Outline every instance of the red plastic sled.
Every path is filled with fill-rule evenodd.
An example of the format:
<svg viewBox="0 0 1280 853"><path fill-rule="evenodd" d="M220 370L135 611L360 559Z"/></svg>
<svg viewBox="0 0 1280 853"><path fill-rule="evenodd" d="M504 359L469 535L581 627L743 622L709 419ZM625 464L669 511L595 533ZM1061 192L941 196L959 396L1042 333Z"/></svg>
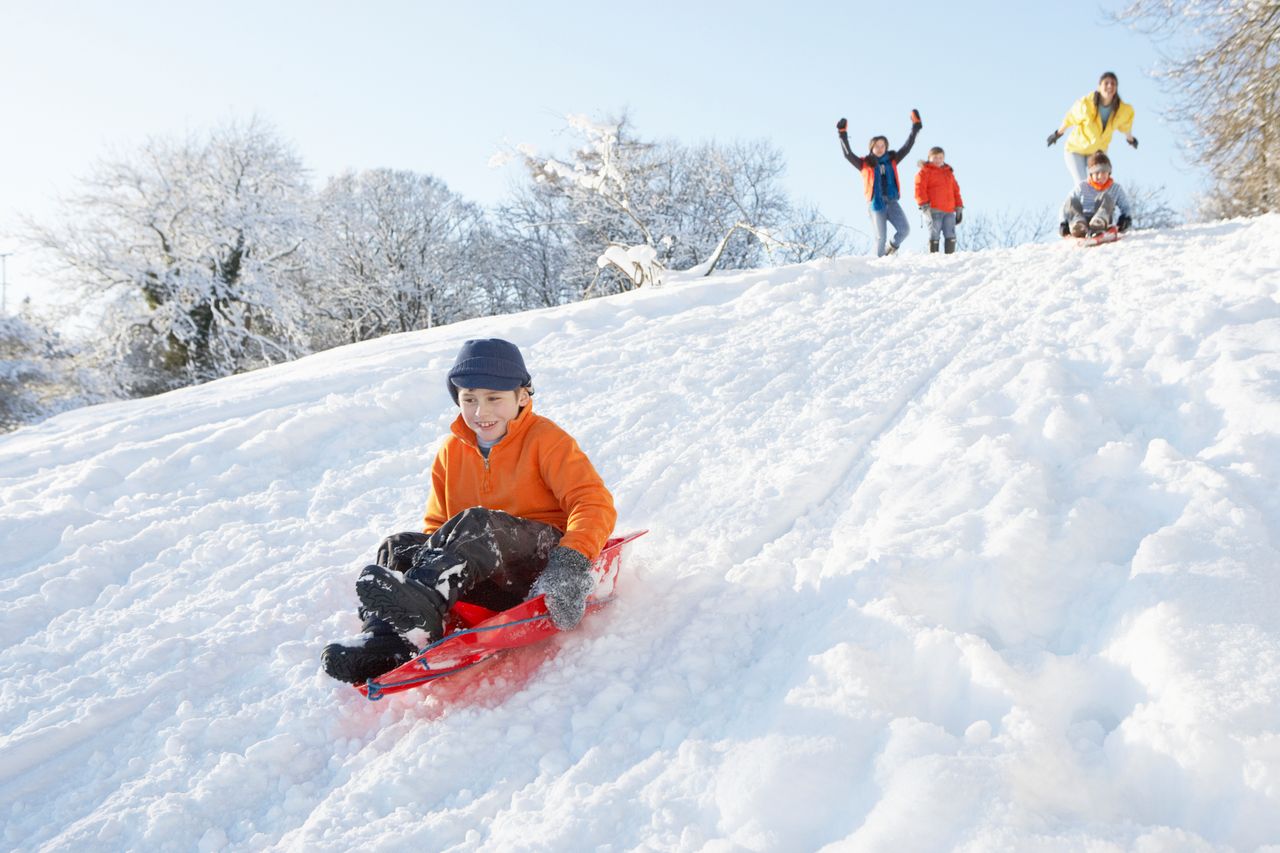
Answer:
<svg viewBox="0 0 1280 853"><path fill-rule="evenodd" d="M453 631L425 648L412 660L395 669L355 687L370 700L375 701L386 695L419 686L471 667L506 650L543 641L559 633L548 615L542 595L507 610L497 612L466 602L456 602L450 614L450 624L457 626ZM588 600L587 613L593 612L611 601L625 545L648 531L640 530L609 539L591 568L598 578L596 589Z"/></svg>
<svg viewBox="0 0 1280 853"><path fill-rule="evenodd" d="M1120 232L1116 226L1112 226L1101 232L1076 239L1078 245L1084 247L1096 246L1105 243L1114 242L1120 240Z"/></svg>

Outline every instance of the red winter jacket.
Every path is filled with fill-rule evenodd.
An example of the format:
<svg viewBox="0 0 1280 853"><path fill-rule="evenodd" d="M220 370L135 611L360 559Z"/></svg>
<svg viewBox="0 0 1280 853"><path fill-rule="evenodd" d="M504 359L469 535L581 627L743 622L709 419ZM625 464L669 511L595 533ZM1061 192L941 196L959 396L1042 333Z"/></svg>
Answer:
<svg viewBox="0 0 1280 853"><path fill-rule="evenodd" d="M922 161L915 180L915 198L917 205L928 205L935 210L945 213L951 213L963 205L959 187L951 167L947 164L937 166L927 161Z"/></svg>

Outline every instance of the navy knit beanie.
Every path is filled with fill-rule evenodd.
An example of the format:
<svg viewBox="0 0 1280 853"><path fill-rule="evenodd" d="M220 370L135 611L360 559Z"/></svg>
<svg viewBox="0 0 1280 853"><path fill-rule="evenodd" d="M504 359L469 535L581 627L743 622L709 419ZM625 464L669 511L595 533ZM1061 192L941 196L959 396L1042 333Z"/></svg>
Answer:
<svg viewBox="0 0 1280 853"><path fill-rule="evenodd" d="M455 403L458 403L458 388L478 388L496 390L514 390L531 385L531 379L519 350L514 344L503 339L468 339L463 345L448 376L449 391Z"/></svg>

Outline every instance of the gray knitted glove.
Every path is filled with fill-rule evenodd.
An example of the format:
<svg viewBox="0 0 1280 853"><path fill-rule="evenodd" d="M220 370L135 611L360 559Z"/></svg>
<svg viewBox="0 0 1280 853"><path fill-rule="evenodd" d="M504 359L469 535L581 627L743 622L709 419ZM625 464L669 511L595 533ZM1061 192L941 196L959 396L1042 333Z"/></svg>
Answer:
<svg viewBox="0 0 1280 853"><path fill-rule="evenodd" d="M556 546L552 550L546 567L533 585L531 591L533 595L544 594L547 608L552 621L558 629L569 630L576 626L584 614L588 597L596 585L596 580L591 572L591 563L581 552L562 546Z"/></svg>

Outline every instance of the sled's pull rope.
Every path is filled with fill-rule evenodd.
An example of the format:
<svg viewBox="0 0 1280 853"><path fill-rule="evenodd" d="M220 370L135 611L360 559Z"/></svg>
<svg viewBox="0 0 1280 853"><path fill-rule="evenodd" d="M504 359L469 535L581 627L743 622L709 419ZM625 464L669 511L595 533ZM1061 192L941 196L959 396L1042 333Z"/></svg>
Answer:
<svg viewBox="0 0 1280 853"><path fill-rule="evenodd" d="M420 677L403 681L381 684L376 683L373 678L366 681L367 699L371 701L379 701L386 690L415 686L435 680L459 672L477 665L488 658L480 660L450 669L424 675Z"/></svg>
<svg viewBox="0 0 1280 853"><path fill-rule="evenodd" d="M373 678L366 681L366 696L371 701L377 701L382 698L385 691L415 686L467 669L488 659L491 655L487 655L482 659L463 665L436 672L429 672L420 677L389 683L379 684ZM549 615L545 613L498 625L469 628L454 632L424 647L419 653L419 657L438 646L457 637L502 629L548 619ZM430 665L424 661L419 662L424 669L430 670Z"/></svg>
<svg viewBox="0 0 1280 853"><path fill-rule="evenodd" d="M423 648L419 655L455 638L471 634L477 634L485 632L499 630L533 622L548 619L550 615L545 613L518 620L490 626L480 626L459 630L447 635Z"/></svg>

